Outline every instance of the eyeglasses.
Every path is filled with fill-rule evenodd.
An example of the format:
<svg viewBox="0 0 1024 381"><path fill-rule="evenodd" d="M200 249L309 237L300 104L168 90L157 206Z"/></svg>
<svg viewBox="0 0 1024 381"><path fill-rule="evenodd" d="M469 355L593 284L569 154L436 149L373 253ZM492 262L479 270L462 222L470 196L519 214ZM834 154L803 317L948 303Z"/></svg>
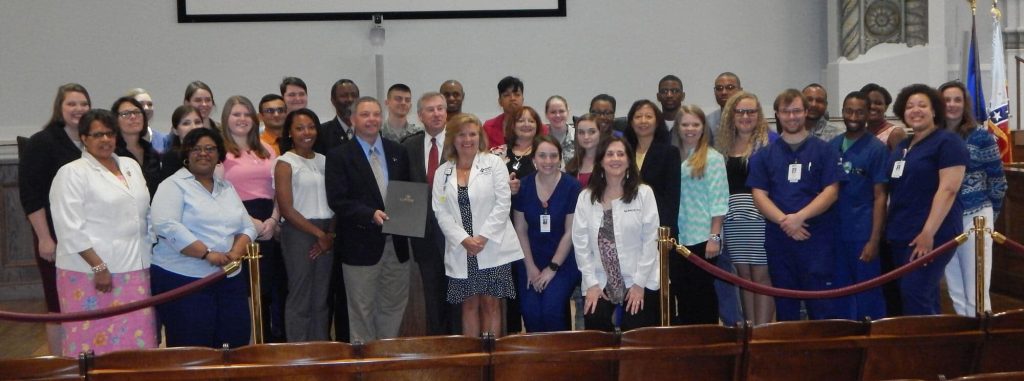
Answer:
<svg viewBox="0 0 1024 381"><path fill-rule="evenodd" d="M734 85L716 85L718 86L714 86L714 90L717 91L723 91L727 90L729 91L736 90L738 86Z"/></svg>
<svg viewBox="0 0 1024 381"><path fill-rule="evenodd" d="M757 109L736 109L735 108L734 113L739 116L755 116L759 113Z"/></svg>
<svg viewBox="0 0 1024 381"><path fill-rule="evenodd" d="M267 114L284 114L286 113L286 109L282 107L277 107L279 108L265 108L261 110L262 113Z"/></svg>
<svg viewBox="0 0 1024 381"><path fill-rule="evenodd" d="M109 132L96 132L88 134L87 136L94 139L109 138L114 138L116 135L116 133L112 131L107 131Z"/></svg>
<svg viewBox="0 0 1024 381"><path fill-rule="evenodd" d="M590 113L595 115L604 116L609 116L614 115L615 112L611 110L590 110Z"/></svg>
<svg viewBox="0 0 1024 381"><path fill-rule="evenodd" d="M799 108L796 108L792 109L786 109L780 110L779 114L786 115L795 115L802 114L805 110L806 109Z"/></svg>
<svg viewBox="0 0 1024 381"><path fill-rule="evenodd" d="M190 152L198 154L202 153L207 154L214 154L218 152L218 148L215 146L209 145L211 146L196 146L192 148L191 148Z"/></svg>
<svg viewBox="0 0 1024 381"><path fill-rule="evenodd" d="M119 118L124 119L129 119L142 116L143 112L139 110L134 110L130 111L126 111L118 112L117 114Z"/></svg>

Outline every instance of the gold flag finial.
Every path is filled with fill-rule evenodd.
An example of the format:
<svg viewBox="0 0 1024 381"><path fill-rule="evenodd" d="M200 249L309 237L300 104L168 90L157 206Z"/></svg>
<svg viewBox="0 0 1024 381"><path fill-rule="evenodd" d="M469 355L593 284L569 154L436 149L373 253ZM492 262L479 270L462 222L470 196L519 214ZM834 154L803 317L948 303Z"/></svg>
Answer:
<svg viewBox="0 0 1024 381"><path fill-rule="evenodd" d="M972 15L975 15L976 11L976 0L967 0L971 9Z"/></svg>
<svg viewBox="0 0 1024 381"><path fill-rule="evenodd" d="M998 7L998 0L993 0L992 5L991 11L991 15L996 19L1001 19L1001 12Z"/></svg>

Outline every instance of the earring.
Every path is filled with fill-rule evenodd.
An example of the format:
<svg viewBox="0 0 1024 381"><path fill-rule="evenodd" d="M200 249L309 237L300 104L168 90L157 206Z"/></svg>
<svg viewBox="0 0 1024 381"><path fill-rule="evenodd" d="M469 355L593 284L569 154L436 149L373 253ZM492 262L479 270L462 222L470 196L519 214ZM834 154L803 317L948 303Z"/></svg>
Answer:
<svg viewBox="0 0 1024 381"><path fill-rule="evenodd" d="M604 172L601 172L600 174L600 178L604 179L605 175L604 177Z"/></svg>
<svg viewBox="0 0 1024 381"><path fill-rule="evenodd" d="M184 167L187 167L189 164L189 160L186 158L182 160L182 163Z"/></svg>

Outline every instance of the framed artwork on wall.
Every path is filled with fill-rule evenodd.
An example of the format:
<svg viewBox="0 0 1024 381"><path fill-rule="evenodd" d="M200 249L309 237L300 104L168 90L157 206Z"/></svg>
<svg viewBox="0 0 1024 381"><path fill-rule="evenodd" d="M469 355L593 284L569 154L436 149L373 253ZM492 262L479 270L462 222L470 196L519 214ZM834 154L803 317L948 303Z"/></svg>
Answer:
<svg viewBox="0 0 1024 381"><path fill-rule="evenodd" d="M566 0L510 0L492 1L470 0L386 0L368 1L346 0L314 0L292 1L266 0L177 0L178 23L226 22L307 21L342 20L369 20L376 16L382 17L387 20L404 19L494 18L519 17L566 17Z"/></svg>

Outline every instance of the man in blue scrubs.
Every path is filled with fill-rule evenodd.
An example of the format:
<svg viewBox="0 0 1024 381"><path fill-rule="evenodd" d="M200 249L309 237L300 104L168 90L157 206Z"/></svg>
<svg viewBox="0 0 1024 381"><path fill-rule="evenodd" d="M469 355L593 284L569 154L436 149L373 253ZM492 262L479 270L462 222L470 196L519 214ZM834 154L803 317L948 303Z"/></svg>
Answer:
<svg viewBox="0 0 1024 381"><path fill-rule="evenodd" d="M807 103L802 93L794 88L781 93L775 100L774 108L782 127L782 137L756 153L750 158L747 185L751 187L754 203L766 219L765 244L772 284L778 288L805 290L823 290L835 288L833 243L835 231L835 214L830 207L838 199L839 181L846 177L839 166L839 154L825 141L811 137L805 126ZM837 308L837 304L849 298L806 300L808 318L815 319L845 318L848 314L848 308ZM800 320L800 300L776 296L777 321Z"/></svg>
<svg viewBox="0 0 1024 381"><path fill-rule="evenodd" d="M880 263L877 256L885 219L888 175L885 171L888 154L887 148L881 141L866 133L866 118L868 110L868 98L863 92L855 91L847 95L843 103L842 113L846 130L845 134L835 137L830 143L840 154L842 168L846 175L846 180L840 182L839 198L836 204L839 218L836 234L836 270L835 275L838 287L861 282L880 276ZM886 316L885 303L880 286L851 296L851 313L847 318L857 320L866 317L878 319Z"/></svg>

